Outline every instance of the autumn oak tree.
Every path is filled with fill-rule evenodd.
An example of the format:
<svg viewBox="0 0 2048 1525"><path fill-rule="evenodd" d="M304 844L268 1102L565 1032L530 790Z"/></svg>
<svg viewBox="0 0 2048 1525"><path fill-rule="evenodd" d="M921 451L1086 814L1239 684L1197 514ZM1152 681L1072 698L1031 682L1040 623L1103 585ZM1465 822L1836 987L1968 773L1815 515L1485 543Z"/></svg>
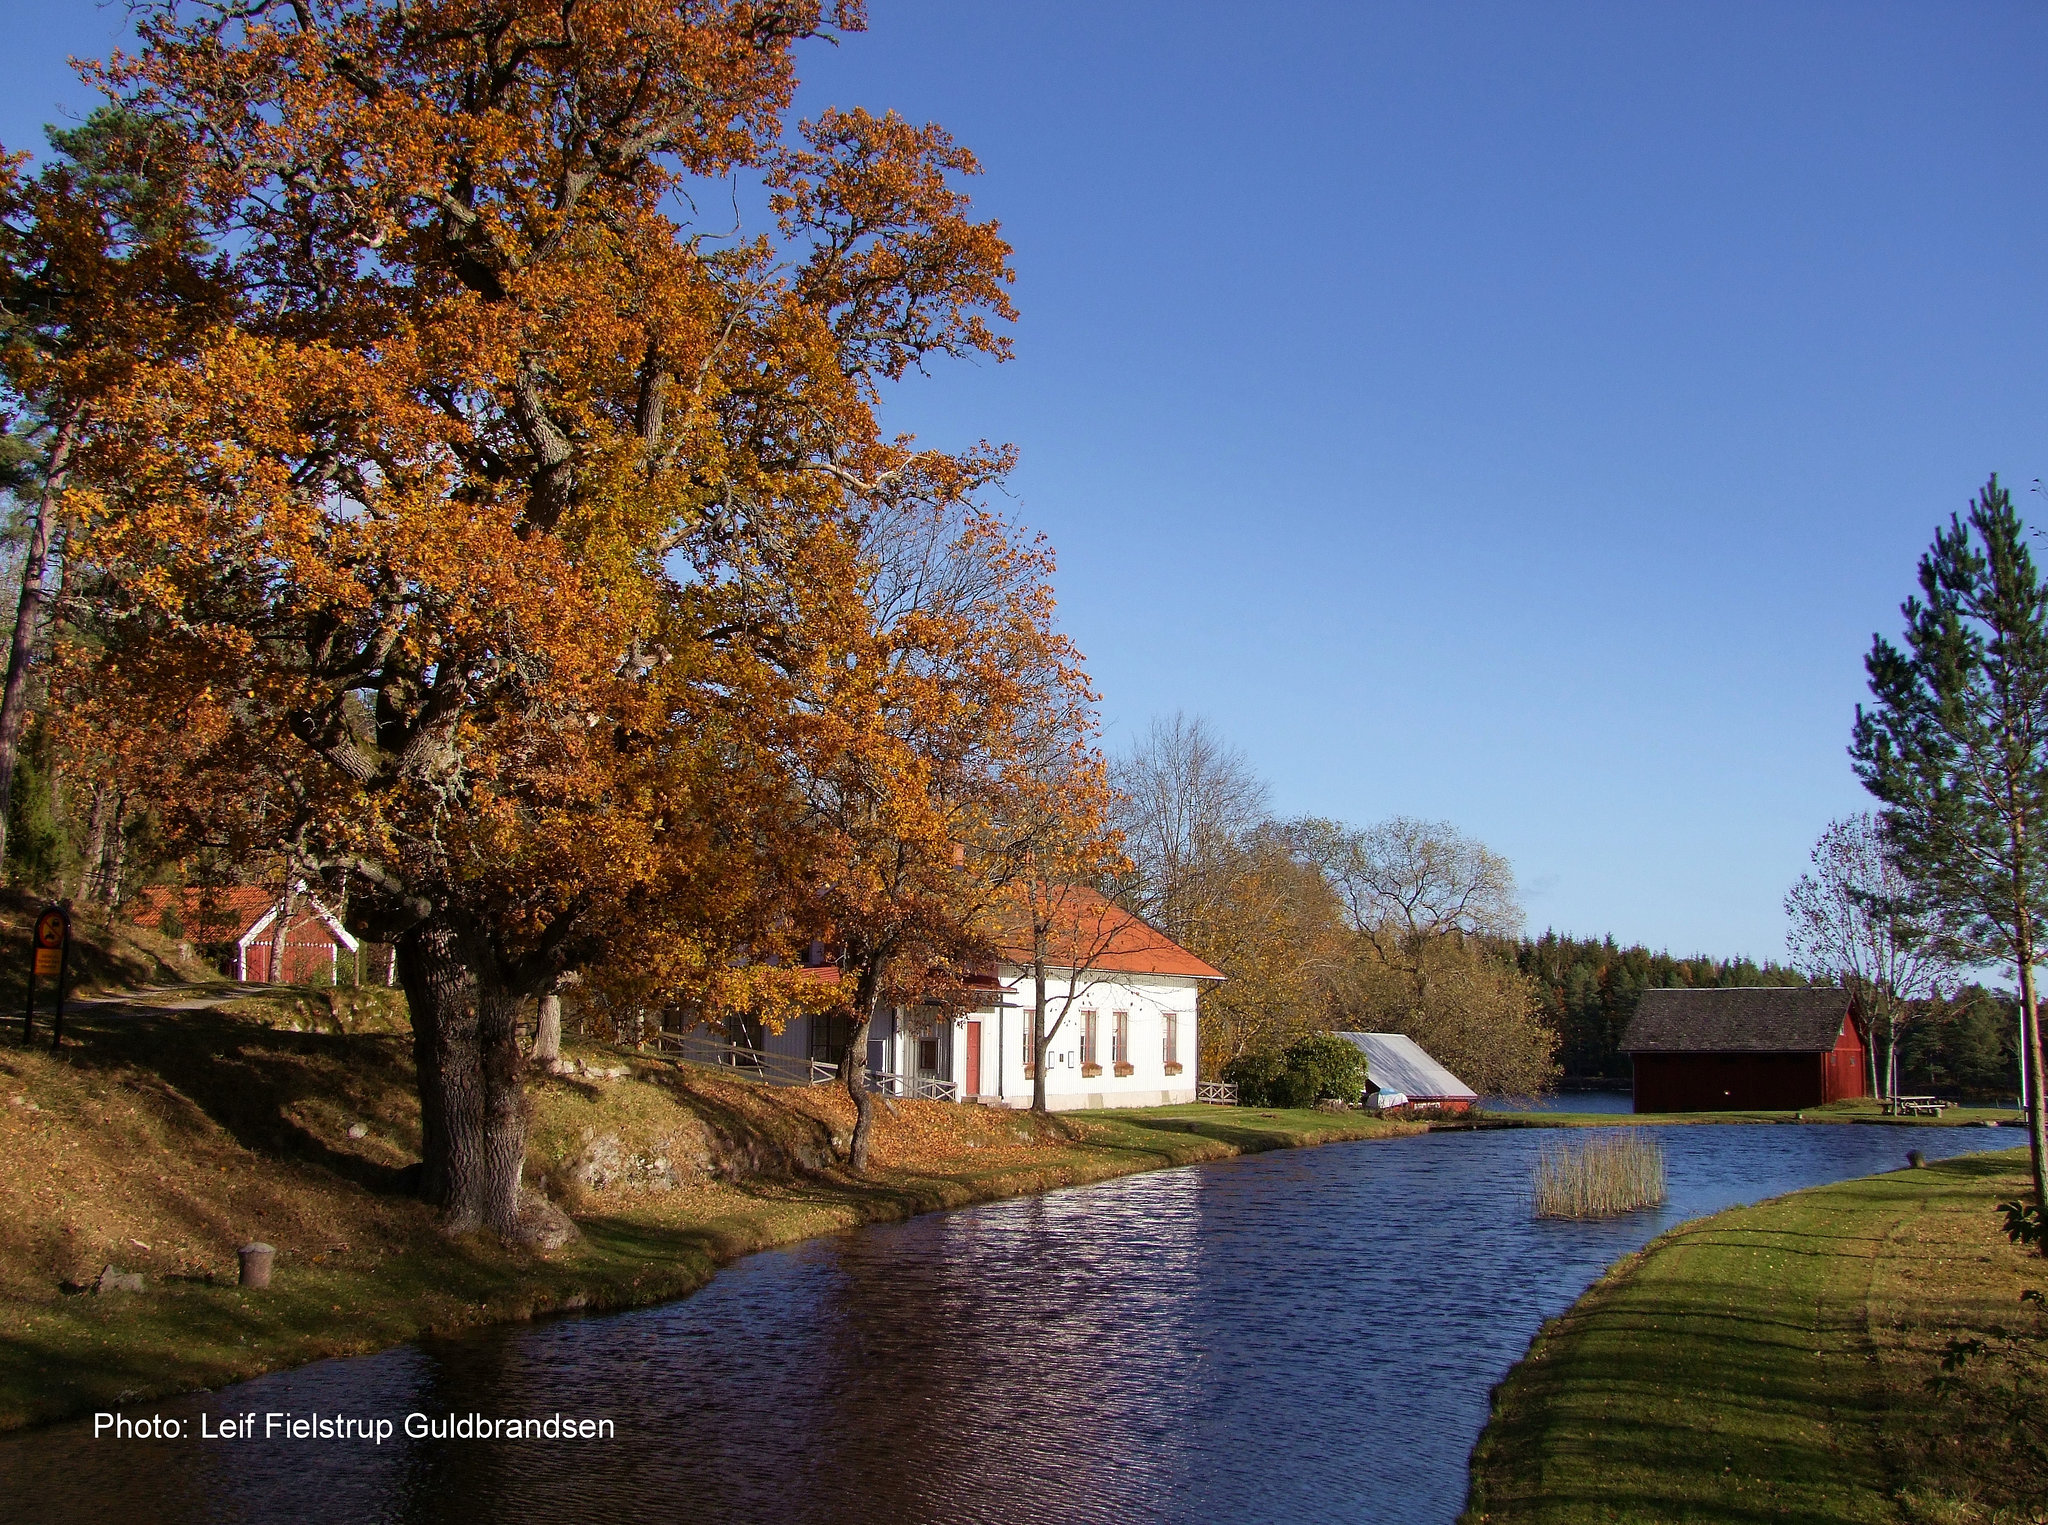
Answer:
<svg viewBox="0 0 2048 1525"><path fill-rule="evenodd" d="M839 960L844 1009L852 1021L842 1077L857 1111L850 1163L867 1168L874 1106L866 1078L867 1033L884 1004L953 1011L967 1000L970 979L992 968L1017 886L1044 865L1043 844L1053 836L1086 838L1104 805L1092 694L1077 652L1055 625L1050 548L960 499L969 484L956 481L871 514L852 553L861 600L833 637L811 648L788 706L790 764L817 847L814 899Z"/></svg>
<svg viewBox="0 0 2048 1525"><path fill-rule="evenodd" d="M165 807L189 829L285 855L316 880L347 880L351 918L396 949L413 1016L425 1138L421 1188L452 1228L531 1236L519 1190L525 1119L515 1021L521 1002L650 928L676 981L732 971L728 937L762 964L785 917L757 916L793 790L779 781L790 675L835 641L859 600L861 527L876 503L953 497L999 458L952 459L885 436L875 414L886 384L938 354L1003 353L1007 246L952 185L974 162L940 131L851 110L786 127L799 42L862 23L857 4L795 0L155 0L139 9L140 51L95 71L114 99L184 144L196 233L211 243L230 308L190 353L145 358L73 469L79 555L96 577L95 636L68 653L78 687L128 696L107 723L147 732L177 720L180 759ZM741 174L767 186L775 225L743 240L692 220Z"/></svg>

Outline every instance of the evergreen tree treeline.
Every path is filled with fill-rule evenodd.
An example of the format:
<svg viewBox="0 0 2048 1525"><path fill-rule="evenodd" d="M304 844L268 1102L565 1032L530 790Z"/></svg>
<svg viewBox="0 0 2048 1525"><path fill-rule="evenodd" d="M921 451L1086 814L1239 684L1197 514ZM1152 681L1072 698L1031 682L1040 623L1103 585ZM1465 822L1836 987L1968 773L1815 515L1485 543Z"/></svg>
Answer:
<svg viewBox="0 0 2048 1525"><path fill-rule="evenodd" d="M1495 951L1511 960L1534 987L1542 1018L1560 1036L1559 1061L1565 1080L1628 1082L1631 1064L1619 1045L1644 990L1656 988L1716 988L1805 985L1806 977L1785 965L1742 958L1678 957L1637 945L1622 947L1612 938L1574 938L1547 931L1540 938L1498 942ZM1915 1023L1900 1040L1900 1080L1903 1090L1975 1101L2009 1101L2018 1091L2016 1003L2011 993L1971 984L1935 1004L1932 1021Z"/></svg>
<svg viewBox="0 0 2048 1525"><path fill-rule="evenodd" d="M1631 1066L1619 1046L1644 990L1656 988L1721 988L1745 986L1794 986L1808 983L1799 972L1770 961L1760 964L1748 958L1677 957L1638 945L1622 947L1612 938L1575 938L1548 931L1540 937L1503 945L1499 948L1535 986L1544 1019L1560 1036L1559 1062L1566 1080L1628 1080Z"/></svg>

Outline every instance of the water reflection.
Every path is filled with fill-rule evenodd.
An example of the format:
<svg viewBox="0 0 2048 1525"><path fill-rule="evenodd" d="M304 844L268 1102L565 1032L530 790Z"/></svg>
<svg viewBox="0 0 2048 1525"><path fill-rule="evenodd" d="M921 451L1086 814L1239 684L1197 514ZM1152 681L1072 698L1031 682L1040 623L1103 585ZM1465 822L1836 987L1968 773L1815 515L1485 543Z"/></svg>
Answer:
<svg viewBox="0 0 2048 1525"><path fill-rule="evenodd" d="M735 1265L692 1299L633 1313L506 1329L281 1374L155 1409L189 1419L246 1411L611 1416L614 1442L95 1442L83 1423L0 1440L0 1494L22 1520L462 1522L490 1514L522 1520L841 1521L1427 1521L1453 1518L1489 1391L1544 1318L1562 1310L1602 1267L1674 1221L1732 1203L1899 1164L1908 1140L1889 1128L1659 1128L1670 1154L1671 1206L1599 1226L1534 1222L1526 1204L1527 1169L1541 1133L1464 1133L1301 1151L1140 1177L818 1241ZM1934 1156L2012 1142L1978 1130L1921 1130L1909 1141Z"/></svg>

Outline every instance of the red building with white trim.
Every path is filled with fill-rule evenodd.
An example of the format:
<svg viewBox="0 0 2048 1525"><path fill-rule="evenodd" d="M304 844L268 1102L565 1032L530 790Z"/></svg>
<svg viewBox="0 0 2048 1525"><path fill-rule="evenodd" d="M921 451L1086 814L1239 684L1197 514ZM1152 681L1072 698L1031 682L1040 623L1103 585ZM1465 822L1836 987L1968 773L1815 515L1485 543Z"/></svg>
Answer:
<svg viewBox="0 0 2048 1525"><path fill-rule="evenodd" d="M222 948L221 971L237 981L268 983L280 898L274 887L234 886L207 889L160 886L142 890L133 904L133 918L143 925L160 926L165 910L174 909L184 938L201 948ZM302 889L293 895L279 959L283 983L337 984L340 953L356 954L359 944L334 915Z"/></svg>

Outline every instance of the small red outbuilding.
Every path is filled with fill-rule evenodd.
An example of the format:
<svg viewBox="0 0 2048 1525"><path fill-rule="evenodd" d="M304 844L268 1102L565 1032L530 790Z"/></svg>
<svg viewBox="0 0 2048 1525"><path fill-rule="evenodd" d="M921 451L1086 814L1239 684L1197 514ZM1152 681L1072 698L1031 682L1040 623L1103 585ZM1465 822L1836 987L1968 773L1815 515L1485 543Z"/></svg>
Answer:
<svg viewBox="0 0 2048 1525"><path fill-rule="evenodd" d="M174 913L185 937L196 944L218 948L222 954L222 972L239 981L266 983L272 979L270 963L281 896L275 887L237 886L204 889L161 886L144 889L133 904L132 914L139 923L159 924L166 909ZM300 885L294 893L279 960L285 983L336 984L340 954L354 955L359 944L334 915Z"/></svg>
<svg viewBox="0 0 2048 1525"><path fill-rule="evenodd" d="M1836 988L1742 987L1723 989L1661 989L1645 991L1621 1046L1632 1058L1636 1113L1727 1110L1794 1110L1868 1095L1866 1052L1859 1013L1850 992Z"/></svg>

